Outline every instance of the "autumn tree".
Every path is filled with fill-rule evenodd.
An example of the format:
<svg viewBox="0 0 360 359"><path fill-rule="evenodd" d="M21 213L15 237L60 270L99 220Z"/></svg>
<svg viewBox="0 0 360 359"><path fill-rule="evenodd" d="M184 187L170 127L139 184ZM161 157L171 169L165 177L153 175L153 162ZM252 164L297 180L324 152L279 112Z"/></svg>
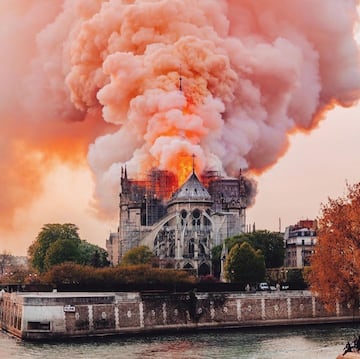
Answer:
<svg viewBox="0 0 360 359"><path fill-rule="evenodd" d="M360 292L360 183L347 186L347 193L342 197L335 199L329 199L327 204L322 204L321 213L319 220L319 226L317 242L314 253L311 259L311 271L309 275L310 284L312 291L316 292L329 309L333 309L338 301L345 304L351 304L353 308L358 307L359 296Z"/></svg>
<svg viewBox="0 0 360 359"><path fill-rule="evenodd" d="M238 282L244 285L248 284L254 284L263 281L265 277L265 261L263 256L260 250L255 250L248 242L244 242L241 244L239 243L233 246L228 255L225 264L225 273L226 279L232 282Z"/></svg>
<svg viewBox="0 0 360 359"><path fill-rule="evenodd" d="M142 245L132 249L125 253L125 254L122 259L121 264L122 265L134 265L149 264L153 261L154 256L149 247L145 246L146 245Z"/></svg>

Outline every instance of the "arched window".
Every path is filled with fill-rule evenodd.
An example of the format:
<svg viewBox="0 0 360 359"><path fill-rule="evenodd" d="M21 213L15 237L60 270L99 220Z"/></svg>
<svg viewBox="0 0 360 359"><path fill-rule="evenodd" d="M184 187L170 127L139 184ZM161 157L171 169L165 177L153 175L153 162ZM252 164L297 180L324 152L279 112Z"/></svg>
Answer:
<svg viewBox="0 0 360 359"><path fill-rule="evenodd" d="M194 244L194 240L192 237L189 241L188 249L189 257L192 258L194 257L194 251L195 247Z"/></svg>
<svg viewBox="0 0 360 359"><path fill-rule="evenodd" d="M200 221L201 213L199 209L194 209L192 213L193 222L192 220L193 227L194 226L200 226Z"/></svg>
<svg viewBox="0 0 360 359"><path fill-rule="evenodd" d="M204 238L199 242L199 255L204 255L206 254L207 240L208 239Z"/></svg>
<svg viewBox="0 0 360 359"><path fill-rule="evenodd" d="M207 263L202 263L199 268L198 271L198 275L201 276L209 275L210 273L210 269L209 265L205 264Z"/></svg>
<svg viewBox="0 0 360 359"><path fill-rule="evenodd" d="M181 226L184 226L186 223L186 219L188 214L186 210L184 209L182 210L181 210L180 214L181 222Z"/></svg>
<svg viewBox="0 0 360 359"><path fill-rule="evenodd" d="M180 213L182 218L185 219L187 216L187 212L184 208L183 211L182 209Z"/></svg>
<svg viewBox="0 0 360 359"><path fill-rule="evenodd" d="M186 266L185 264L183 268L186 269L193 269L193 266L189 263L186 264Z"/></svg>
<svg viewBox="0 0 360 359"><path fill-rule="evenodd" d="M169 241L169 257L175 257L175 239L173 238L172 237Z"/></svg>
<svg viewBox="0 0 360 359"><path fill-rule="evenodd" d="M195 219L199 219L201 214L200 210L198 209L194 209L192 213L193 218Z"/></svg>

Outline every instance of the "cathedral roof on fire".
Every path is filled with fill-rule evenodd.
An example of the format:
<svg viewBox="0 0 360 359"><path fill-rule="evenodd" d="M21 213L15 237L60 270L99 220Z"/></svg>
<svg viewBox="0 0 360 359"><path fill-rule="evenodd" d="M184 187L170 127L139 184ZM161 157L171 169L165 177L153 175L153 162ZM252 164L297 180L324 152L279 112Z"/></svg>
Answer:
<svg viewBox="0 0 360 359"><path fill-rule="evenodd" d="M210 201L212 200L211 196L207 190L202 184L196 175L194 170L191 175L187 180L173 195L170 202L181 200L180 201L186 200L187 201Z"/></svg>

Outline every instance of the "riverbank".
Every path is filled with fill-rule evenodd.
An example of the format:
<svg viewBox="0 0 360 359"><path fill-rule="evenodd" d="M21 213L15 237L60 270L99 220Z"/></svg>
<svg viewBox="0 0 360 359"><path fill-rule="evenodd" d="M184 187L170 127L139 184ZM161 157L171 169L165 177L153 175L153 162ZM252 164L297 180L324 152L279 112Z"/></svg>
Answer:
<svg viewBox="0 0 360 359"><path fill-rule="evenodd" d="M244 293L237 292L219 293L198 293L194 292L180 293L159 293L147 292L125 293L121 292L95 293L5 293L0 303L0 323L2 329L20 338L28 340L38 340L124 334L141 334L159 332L195 331L222 328L236 328L333 323L345 323L359 320L359 311L348 306L337 306L333 313L327 312L322 304L309 291L278 291L280 292Z"/></svg>

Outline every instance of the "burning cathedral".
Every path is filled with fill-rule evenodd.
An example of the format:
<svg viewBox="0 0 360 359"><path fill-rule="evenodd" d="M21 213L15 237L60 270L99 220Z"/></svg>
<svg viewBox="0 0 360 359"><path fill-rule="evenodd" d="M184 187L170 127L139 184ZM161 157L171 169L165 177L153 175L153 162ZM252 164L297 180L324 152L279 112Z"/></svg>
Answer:
<svg viewBox="0 0 360 359"><path fill-rule="evenodd" d="M110 261L115 265L121 262L122 256L131 249L141 245L147 245L159 259L160 265L164 267L191 270L198 275L206 275L212 273L211 262L211 251L213 247L222 244L225 239L245 231L246 210L251 184L247 178L240 173L237 178L225 178L215 171L206 171L199 179L193 163L192 170L186 181L179 187L177 178L172 172L156 169L152 169L148 174L146 180L135 180L128 178L127 169L123 168L121 172L121 185L119 207L119 223L117 232L111 233L106 243Z"/></svg>

